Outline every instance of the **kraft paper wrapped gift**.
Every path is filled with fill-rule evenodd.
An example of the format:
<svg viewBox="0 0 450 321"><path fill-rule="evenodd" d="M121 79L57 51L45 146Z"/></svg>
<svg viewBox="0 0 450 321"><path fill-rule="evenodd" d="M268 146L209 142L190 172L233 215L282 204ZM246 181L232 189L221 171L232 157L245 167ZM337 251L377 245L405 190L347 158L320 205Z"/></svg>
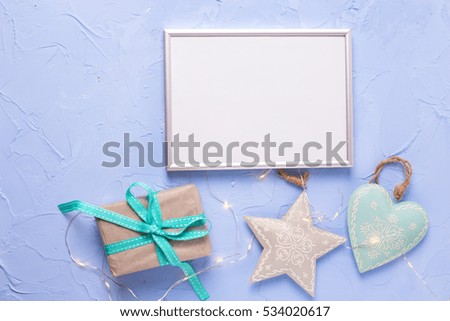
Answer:
<svg viewBox="0 0 450 321"><path fill-rule="evenodd" d="M160 204L163 220L197 215L203 212L200 198L196 185L190 184L158 192L157 197ZM160 265L158 260L154 243L110 255L107 257L112 275L115 277L156 267ZM211 254L211 247L209 235L201 238L183 241L169 241L175 252L182 261L200 258ZM139 236L141 234L104 220L96 219L103 243L106 245ZM102 206L103 208L126 216L133 219L141 221L139 217L128 204L126 201L116 203ZM147 199L143 197L139 199L145 207L148 205ZM205 230L205 225L194 228Z"/></svg>

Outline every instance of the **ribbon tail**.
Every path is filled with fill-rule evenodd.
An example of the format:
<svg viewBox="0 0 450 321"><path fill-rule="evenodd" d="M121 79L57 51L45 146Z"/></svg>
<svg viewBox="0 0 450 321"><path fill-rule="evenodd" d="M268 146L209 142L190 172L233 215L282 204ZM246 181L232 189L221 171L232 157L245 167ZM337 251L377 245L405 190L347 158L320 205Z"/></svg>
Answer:
<svg viewBox="0 0 450 321"><path fill-rule="evenodd" d="M109 222L126 228L140 233L148 233L151 227L146 222L138 221L111 211L105 209L79 200L74 200L76 201L72 201L58 205L59 210L64 214L73 211L77 210L89 215Z"/></svg>
<svg viewBox="0 0 450 321"><path fill-rule="evenodd" d="M181 262L179 258L170 244L166 238L159 236L153 236L158 249L159 248L163 254L162 256L166 258L169 264L181 268L199 299L203 301L209 298L209 294L208 293L202 284L195 271L189 263L185 262Z"/></svg>
<svg viewBox="0 0 450 321"><path fill-rule="evenodd" d="M199 299L203 301L208 299L209 298L209 294L208 293L201 282L192 266L189 263L185 262L180 262L178 266L182 269L186 277L188 277L188 281L189 281L192 287L199 298Z"/></svg>

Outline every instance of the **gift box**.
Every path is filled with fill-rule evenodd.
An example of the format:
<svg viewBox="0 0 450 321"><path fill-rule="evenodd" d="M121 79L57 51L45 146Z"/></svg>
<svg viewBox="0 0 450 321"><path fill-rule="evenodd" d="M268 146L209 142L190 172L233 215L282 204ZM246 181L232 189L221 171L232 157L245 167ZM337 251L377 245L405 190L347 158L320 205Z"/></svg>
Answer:
<svg viewBox="0 0 450 321"><path fill-rule="evenodd" d="M158 192L154 191L147 184L140 182L135 182L126 190L126 201L100 207L78 200L72 201L58 205L60 211L64 214L74 211L80 211L96 218L98 226L104 245L112 275L118 276L165 265L177 266L181 269L197 295L202 300L206 300L209 296L192 266L184 261L210 255L211 249L209 231L205 226L207 220L202 210L199 194L195 185L187 185ZM146 197L137 198L131 190L138 187L144 189L147 193Z"/></svg>
<svg viewBox="0 0 450 321"><path fill-rule="evenodd" d="M163 220L186 217L203 213L200 197L196 185L190 184L158 192L157 196L161 209ZM119 276L160 266L156 251L155 244L152 243L115 254L112 254L107 257L111 272L113 276ZM200 238L191 240L179 241L169 240L180 261L185 261L211 255L211 245L209 235ZM141 235L134 231L106 221L96 218L101 237L105 245L133 238ZM134 210L132 209L126 201L115 203L102 206L103 208L136 220L141 220ZM140 197L139 200L146 208L148 205L148 200L144 197ZM198 227L192 229L206 230L205 225Z"/></svg>

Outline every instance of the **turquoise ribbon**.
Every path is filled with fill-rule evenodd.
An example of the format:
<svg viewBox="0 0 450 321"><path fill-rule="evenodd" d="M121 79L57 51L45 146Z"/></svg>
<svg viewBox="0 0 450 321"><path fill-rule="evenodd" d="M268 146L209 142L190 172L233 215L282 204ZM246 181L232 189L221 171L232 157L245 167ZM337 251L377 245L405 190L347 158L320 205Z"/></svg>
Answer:
<svg viewBox="0 0 450 321"><path fill-rule="evenodd" d="M170 265L181 268L197 295L201 300L205 300L210 297L201 283L195 271L189 263L181 262L170 243L169 240L182 241L196 239L206 236L210 230L188 230L192 227L201 226L206 223L206 218L203 213L198 215L163 220L160 206L156 193L150 187L143 183L139 182L135 182L128 189L126 193L126 199L130 207L135 211L142 221L135 220L117 213L77 200L58 205L60 211L64 214L76 210L142 234L139 236L118 242L105 245L105 254L110 255L146 245L148 244L155 243L156 252L158 260L161 266ZM148 192L148 207L146 207L132 194L131 189L136 186L140 186Z"/></svg>

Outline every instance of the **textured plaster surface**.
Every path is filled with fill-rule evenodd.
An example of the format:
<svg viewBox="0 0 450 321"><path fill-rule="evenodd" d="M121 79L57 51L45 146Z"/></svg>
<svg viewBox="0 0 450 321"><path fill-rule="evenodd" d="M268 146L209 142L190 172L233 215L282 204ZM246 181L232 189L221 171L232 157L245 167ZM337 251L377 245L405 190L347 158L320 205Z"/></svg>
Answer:
<svg viewBox="0 0 450 321"><path fill-rule="evenodd" d="M206 214L213 223L212 238L213 256L193 262L196 268L208 266L218 257L236 252L236 225L232 215L217 199L226 200L239 218L245 215L272 217L282 215L300 194L299 189L280 180L272 172L263 182L256 179L261 171L235 171L217 172L167 173L164 168L138 167L137 154L131 155L131 167L103 168L102 145L109 141L122 142L125 131L133 141L160 143L164 138L163 28L352 28L353 35L355 168L349 169L312 170L308 191L316 216L325 215L331 218L356 187L366 182L378 161L392 154L398 154L412 161L415 173L405 199L419 202L427 209L431 223L428 236L407 255L417 275L402 257L383 267L362 275L358 272L348 243L318 260L316 300L448 300L450 296L450 60L450 2L441 0L425 1L299 1L295 0L123 1L24 1L0 0L0 300L107 300L108 292L97 274L79 267L70 261L64 242L64 235L69 219L58 213L56 204L78 198L98 205L123 199L126 188L132 181L144 181L159 189L189 183L198 184ZM204 273L201 277L213 300L311 300L309 296L286 276L250 285L249 278L262 249L256 242L248 257L238 263ZM106 269L101 242L94 220L84 217L75 222L68 238L75 257ZM158 299L170 285L182 276L177 268L164 267L120 277L119 281L131 287L141 299ZM345 209L333 222L318 223L320 227L347 237ZM382 173L382 184L391 190L402 178L401 168L395 166ZM170 301L196 299L188 284L183 284L169 294ZM241 218L237 227L241 230L240 248L244 251L252 234ZM125 290L112 286L111 294L114 299L133 299ZM161 159L162 151L157 147L155 159Z"/></svg>

